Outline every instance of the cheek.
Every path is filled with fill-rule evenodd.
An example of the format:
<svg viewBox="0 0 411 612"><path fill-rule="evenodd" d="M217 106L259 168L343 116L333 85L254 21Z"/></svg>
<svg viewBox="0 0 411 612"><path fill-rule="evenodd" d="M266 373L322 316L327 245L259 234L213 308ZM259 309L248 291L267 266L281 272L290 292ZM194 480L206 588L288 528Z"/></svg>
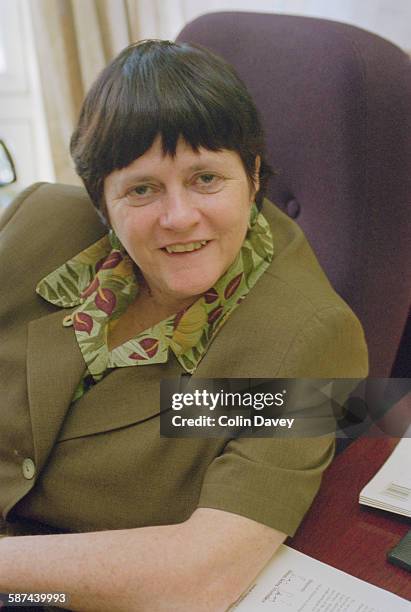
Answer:
<svg viewBox="0 0 411 612"><path fill-rule="evenodd" d="M143 213L143 210L136 210L131 208L127 208L117 212L119 213L112 217L113 228L121 242L127 247L134 247L142 245L152 236L152 222L150 222L149 216Z"/></svg>
<svg viewBox="0 0 411 612"><path fill-rule="evenodd" d="M215 223L227 229L247 225L251 209L252 201L248 184L245 180L243 182L230 185L230 188L218 195L213 203L212 210L212 215Z"/></svg>
<svg viewBox="0 0 411 612"><path fill-rule="evenodd" d="M230 233L234 239L237 238L242 241L248 225L251 207L248 203L248 201L237 200L235 206L226 207L223 214L220 214L218 223L224 233Z"/></svg>

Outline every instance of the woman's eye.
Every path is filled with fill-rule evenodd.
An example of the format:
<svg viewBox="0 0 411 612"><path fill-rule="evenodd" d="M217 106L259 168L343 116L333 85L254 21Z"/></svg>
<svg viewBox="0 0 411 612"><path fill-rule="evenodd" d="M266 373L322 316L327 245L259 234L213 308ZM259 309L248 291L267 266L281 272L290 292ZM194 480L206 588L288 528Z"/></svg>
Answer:
<svg viewBox="0 0 411 612"><path fill-rule="evenodd" d="M209 184L214 181L213 180L217 178L215 175L211 174L204 174L199 177L200 181L204 183L205 184Z"/></svg>
<svg viewBox="0 0 411 612"><path fill-rule="evenodd" d="M197 176L194 181L194 184L202 190L206 190L207 191L217 189L221 186L222 178L212 173L204 173Z"/></svg>
<svg viewBox="0 0 411 612"><path fill-rule="evenodd" d="M143 205L149 203L152 199L156 192L156 189L152 186L148 184L142 184L134 187L129 190L126 195L129 204L136 205Z"/></svg>
<svg viewBox="0 0 411 612"><path fill-rule="evenodd" d="M151 194L151 192L152 188L148 185L139 185L130 190L129 194L134 195L141 196L145 196Z"/></svg>

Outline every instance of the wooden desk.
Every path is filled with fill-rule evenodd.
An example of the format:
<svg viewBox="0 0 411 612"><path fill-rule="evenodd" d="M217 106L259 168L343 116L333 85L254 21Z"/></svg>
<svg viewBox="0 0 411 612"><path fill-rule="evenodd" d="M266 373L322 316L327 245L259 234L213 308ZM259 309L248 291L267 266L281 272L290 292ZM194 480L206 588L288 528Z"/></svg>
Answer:
<svg viewBox="0 0 411 612"><path fill-rule="evenodd" d="M295 537L286 543L293 548L361 579L392 592L406 599L411 599L411 574L405 570L396 567L386 561L386 552L395 545L411 527L411 522L408 518L359 505L358 501L360 491L386 460L398 442L398 438L368 438L363 436L348 447L343 453L338 456L324 475L322 487L314 503Z"/></svg>

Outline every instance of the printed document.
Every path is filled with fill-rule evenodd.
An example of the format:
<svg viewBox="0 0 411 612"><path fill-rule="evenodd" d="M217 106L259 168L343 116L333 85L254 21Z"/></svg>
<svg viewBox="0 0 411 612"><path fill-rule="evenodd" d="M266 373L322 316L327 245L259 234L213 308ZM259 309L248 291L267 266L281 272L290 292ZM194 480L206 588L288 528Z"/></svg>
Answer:
<svg viewBox="0 0 411 612"><path fill-rule="evenodd" d="M255 580L239 601L229 609L238 612L388 612L410 612L411 604L404 599L316 560L304 554L282 545L271 561Z"/></svg>

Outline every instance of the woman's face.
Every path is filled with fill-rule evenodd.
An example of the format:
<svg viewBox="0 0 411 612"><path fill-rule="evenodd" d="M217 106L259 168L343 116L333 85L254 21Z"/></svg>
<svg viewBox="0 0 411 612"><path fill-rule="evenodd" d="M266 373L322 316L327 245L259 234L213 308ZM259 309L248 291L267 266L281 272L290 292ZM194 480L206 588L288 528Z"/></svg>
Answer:
<svg viewBox="0 0 411 612"><path fill-rule="evenodd" d="M111 225L130 256L141 270L153 296L165 304L185 306L212 286L231 265L240 249L246 233L254 192L251 188L241 160L236 152L225 150L215 152L200 148L197 153L180 138L175 157L163 154L160 137L157 137L149 150L125 168L114 171L105 178L104 193Z"/></svg>

